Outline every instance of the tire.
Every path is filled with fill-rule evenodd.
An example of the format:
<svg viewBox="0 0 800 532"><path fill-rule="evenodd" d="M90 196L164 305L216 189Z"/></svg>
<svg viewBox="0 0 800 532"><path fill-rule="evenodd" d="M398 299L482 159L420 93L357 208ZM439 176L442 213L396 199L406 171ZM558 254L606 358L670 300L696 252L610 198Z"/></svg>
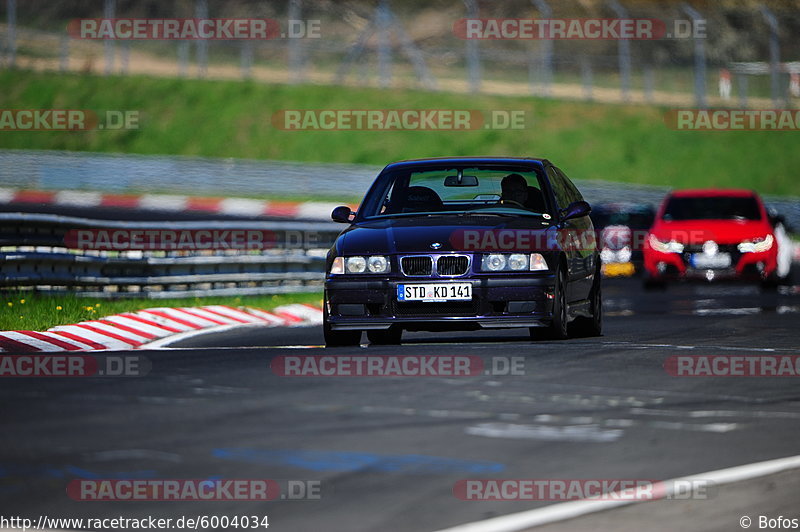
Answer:
<svg viewBox="0 0 800 532"><path fill-rule="evenodd" d="M765 279L760 282L760 286L761 292L768 293L773 293L777 292L779 287L780 281L777 277L770 277Z"/></svg>
<svg viewBox="0 0 800 532"><path fill-rule="evenodd" d="M592 311L592 318L581 317L575 319L572 325L575 336L587 337L602 336L603 320L602 297L602 288L599 273L595 278L590 294L590 300Z"/></svg>
<svg viewBox="0 0 800 532"><path fill-rule="evenodd" d="M325 302L323 312L323 332L326 347L356 346L360 344L362 331L358 330L333 331L328 321L327 302Z"/></svg>
<svg viewBox="0 0 800 532"><path fill-rule="evenodd" d="M367 330L367 336L371 344L380 345L397 345L401 343L402 333L403 332L401 328L396 326L392 326L388 329L382 330Z"/></svg>
<svg viewBox="0 0 800 532"><path fill-rule="evenodd" d="M561 340L569 338L568 323L568 311L566 297L566 277L561 266L557 273L557 279L553 303L553 318L551 324L545 328L538 328L534 327L530 328L530 333L533 338L541 338L555 340Z"/></svg>
<svg viewBox="0 0 800 532"><path fill-rule="evenodd" d="M643 282L643 287L645 291L662 291L666 290L666 282L659 280L654 279L646 274L645 278Z"/></svg>

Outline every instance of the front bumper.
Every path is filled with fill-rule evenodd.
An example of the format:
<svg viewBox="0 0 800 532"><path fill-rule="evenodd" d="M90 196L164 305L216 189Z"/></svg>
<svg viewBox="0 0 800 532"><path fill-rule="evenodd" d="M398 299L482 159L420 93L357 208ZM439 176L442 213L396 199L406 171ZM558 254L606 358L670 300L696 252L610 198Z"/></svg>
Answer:
<svg viewBox="0 0 800 532"><path fill-rule="evenodd" d="M334 330L352 330L385 329L397 325L409 330L464 330L484 328L501 328L546 326L552 318L552 312L555 275L548 274L442 279L413 280L408 278L355 279L328 278L325 283L325 299L327 307L329 327ZM470 282L473 296L472 301L428 302L397 302L397 284L411 283Z"/></svg>
<svg viewBox="0 0 800 532"><path fill-rule="evenodd" d="M777 254L774 248L764 252L740 253L734 250L732 245L726 250L731 256L731 265L724 268L696 268L691 265L689 255L698 250L693 250L682 253L665 253L649 249L644 252L644 266L649 276L654 279L723 280L757 281L765 279L774 273L777 266Z"/></svg>

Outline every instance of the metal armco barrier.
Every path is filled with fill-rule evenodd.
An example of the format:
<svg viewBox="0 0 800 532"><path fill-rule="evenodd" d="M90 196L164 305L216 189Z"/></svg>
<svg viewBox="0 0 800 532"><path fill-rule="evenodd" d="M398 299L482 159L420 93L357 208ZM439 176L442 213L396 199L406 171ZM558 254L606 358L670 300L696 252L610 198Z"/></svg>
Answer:
<svg viewBox="0 0 800 532"><path fill-rule="evenodd" d="M342 228L332 224L320 223L253 221L129 222L99 220L40 214L0 213L0 290L32 289L53 293L72 293L95 297L145 297L154 298L287 293L318 290L323 279L325 253ZM129 232L138 230L160 232L211 232L254 231L269 237L258 249L132 249L110 249L100 244L75 246L71 235L77 232Z"/></svg>

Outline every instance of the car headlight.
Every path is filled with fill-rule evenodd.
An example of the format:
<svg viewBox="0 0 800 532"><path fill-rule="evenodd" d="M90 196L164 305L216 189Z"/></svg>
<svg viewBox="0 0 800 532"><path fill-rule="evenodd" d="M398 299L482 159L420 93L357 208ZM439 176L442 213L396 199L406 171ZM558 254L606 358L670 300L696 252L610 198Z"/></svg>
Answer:
<svg viewBox="0 0 800 532"><path fill-rule="evenodd" d="M773 246L774 238L772 234L768 234L764 237L742 242L736 246L741 253L762 252L768 251Z"/></svg>
<svg viewBox="0 0 800 532"><path fill-rule="evenodd" d="M506 259L505 255L499 254L491 254L489 255L485 255L482 260L482 265L483 269L491 271L502 271L506 266Z"/></svg>
<svg viewBox="0 0 800 532"><path fill-rule="evenodd" d="M527 254L514 253L516 254L490 254L482 256L481 265L482 271L489 271L493 272L506 271L540 271L547 270L548 266L546 261L542 255L538 253Z"/></svg>
<svg viewBox="0 0 800 532"><path fill-rule="evenodd" d="M523 254L511 254L508 259L508 264L511 270L519 271L527 269L528 265L528 257Z"/></svg>
<svg viewBox="0 0 800 532"><path fill-rule="evenodd" d="M651 247L656 251L663 253L682 253L684 249L684 245L674 240L667 241L663 241L651 234L648 240Z"/></svg>
<svg viewBox="0 0 800 532"><path fill-rule="evenodd" d="M345 269L347 273L363 273L366 271L366 267L367 263L365 258L360 256L355 256L353 257L349 257L345 259Z"/></svg>
<svg viewBox="0 0 800 532"><path fill-rule="evenodd" d="M385 273L389 271L389 263L388 259L384 256L370 256L367 261L367 266L368 270L372 273Z"/></svg>
<svg viewBox="0 0 800 532"><path fill-rule="evenodd" d="M333 261L330 270L330 274L337 274L388 273L390 269L389 259L385 256L376 255L367 257L360 256L346 257L336 257Z"/></svg>

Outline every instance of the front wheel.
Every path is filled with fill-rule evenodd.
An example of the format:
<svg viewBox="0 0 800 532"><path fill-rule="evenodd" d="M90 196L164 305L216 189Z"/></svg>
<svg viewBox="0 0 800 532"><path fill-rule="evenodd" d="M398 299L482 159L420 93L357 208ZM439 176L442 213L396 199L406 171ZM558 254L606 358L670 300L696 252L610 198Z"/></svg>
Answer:
<svg viewBox="0 0 800 532"><path fill-rule="evenodd" d="M561 340L568 338L568 311L566 293L566 278L562 268L559 268L554 294L553 307L553 316L551 324L547 328L541 329L534 327L530 329L531 336L537 339L540 335L546 339Z"/></svg>
<svg viewBox="0 0 800 532"><path fill-rule="evenodd" d="M362 331L358 330L352 330L336 331L332 329L328 319L327 306L327 301L323 310L323 332L326 347L354 346L359 345L361 338Z"/></svg>
<svg viewBox="0 0 800 532"><path fill-rule="evenodd" d="M576 335L586 337L602 335L603 320L602 297L602 291L599 273L595 278L590 294L590 301L592 312L592 316L588 318L584 317L576 318L573 324Z"/></svg>

